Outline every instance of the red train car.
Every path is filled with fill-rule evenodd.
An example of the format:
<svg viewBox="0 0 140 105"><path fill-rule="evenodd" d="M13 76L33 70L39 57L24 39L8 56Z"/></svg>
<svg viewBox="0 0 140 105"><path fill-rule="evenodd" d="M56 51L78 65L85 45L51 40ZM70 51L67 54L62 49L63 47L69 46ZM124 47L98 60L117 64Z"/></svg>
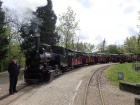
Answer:
<svg viewBox="0 0 140 105"><path fill-rule="evenodd" d="M96 56L96 62L99 63L107 63L108 62L107 55L106 53L97 53Z"/></svg>
<svg viewBox="0 0 140 105"><path fill-rule="evenodd" d="M111 62L115 63L120 61L119 58L119 54L108 54L109 63L110 62Z"/></svg>
<svg viewBox="0 0 140 105"><path fill-rule="evenodd" d="M125 62L133 62L134 60L134 53L125 53Z"/></svg>

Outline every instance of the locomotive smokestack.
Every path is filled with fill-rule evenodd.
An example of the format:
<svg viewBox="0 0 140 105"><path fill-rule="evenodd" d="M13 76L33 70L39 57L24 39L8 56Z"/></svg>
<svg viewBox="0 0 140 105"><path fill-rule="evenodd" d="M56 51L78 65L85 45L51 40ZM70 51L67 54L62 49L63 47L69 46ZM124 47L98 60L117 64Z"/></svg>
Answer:
<svg viewBox="0 0 140 105"><path fill-rule="evenodd" d="M39 30L40 31L38 27L38 25L34 31L35 42L36 50L39 50L40 42L40 35L39 32L40 34Z"/></svg>
<svg viewBox="0 0 140 105"><path fill-rule="evenodd" d="M35 42L36 50L39 50L40 42L40 35L39 37L35 37Z"/></svg>

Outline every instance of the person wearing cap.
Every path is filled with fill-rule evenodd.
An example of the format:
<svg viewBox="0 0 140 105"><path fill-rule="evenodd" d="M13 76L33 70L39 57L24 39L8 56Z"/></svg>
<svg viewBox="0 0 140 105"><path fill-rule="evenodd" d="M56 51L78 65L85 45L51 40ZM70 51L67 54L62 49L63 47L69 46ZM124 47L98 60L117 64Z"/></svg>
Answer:
<svg viewBox="0 0 140 105"><path fill-rule="evenodd" d="M13 61L9 63L8 69L10 82L9 89L9 93L10 95L17 92L16 87L16 86L18 80L18 76L20 72L20 66L17 62L17 58L15 55L12 60Z"/></svg>

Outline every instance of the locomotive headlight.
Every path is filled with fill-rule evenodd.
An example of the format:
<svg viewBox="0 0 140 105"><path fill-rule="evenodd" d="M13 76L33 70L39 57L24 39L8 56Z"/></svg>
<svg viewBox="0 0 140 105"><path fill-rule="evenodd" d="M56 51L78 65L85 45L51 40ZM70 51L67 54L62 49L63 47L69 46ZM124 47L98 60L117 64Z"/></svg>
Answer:
<svg viewBox="0 0 140 105"><path fill-rule="evenodd" d="M43 65L39 65L39 69L42 70L43 69Z"/></svg>

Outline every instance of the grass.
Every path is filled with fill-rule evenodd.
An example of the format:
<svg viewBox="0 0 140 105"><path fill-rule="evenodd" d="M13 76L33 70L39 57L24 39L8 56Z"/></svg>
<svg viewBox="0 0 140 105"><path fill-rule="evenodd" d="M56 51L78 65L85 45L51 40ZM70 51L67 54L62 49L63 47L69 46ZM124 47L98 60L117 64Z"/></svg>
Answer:
<svg viewBox="0 0 140 105"><path fill-rule="evenodd" d="M125 63L121 64L115 65L111 67L110 67L108 71L106 73L107 77L111 83L115 85L119 85L120 80L118 80L118 72L123 72L124 74L124 82L135 83L140 83L140 73L136 71L132 68L132 63Z"/></svg>

